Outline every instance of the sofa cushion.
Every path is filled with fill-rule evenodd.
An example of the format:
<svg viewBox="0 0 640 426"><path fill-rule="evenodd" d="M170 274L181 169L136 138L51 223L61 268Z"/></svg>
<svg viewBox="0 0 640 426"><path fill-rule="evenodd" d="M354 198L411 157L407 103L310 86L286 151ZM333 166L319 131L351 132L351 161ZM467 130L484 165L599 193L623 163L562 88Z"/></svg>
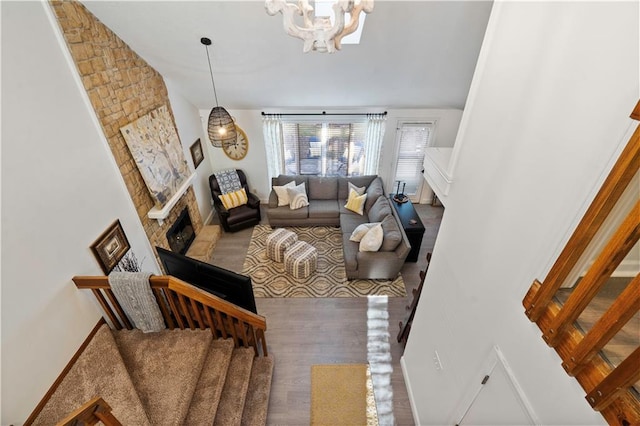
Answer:
<svg viewBox="0 0 640 426"><path fill-rule="evenodd" d="M391 214L386 216L383 220L381 224L383 231L384 238L381 246L379 251L391 251L395 250L402 240L402 235L398 225L397 221L394 216Z"/></svg>
<svg viewBox="0 0 640 426"><path fill-rule="evenodd" d="M380 248L383 242L384 237L383 232L382 226L379 222L367 232L363 237L360 242L359 247L359 252L377 252Z"/></svg>
<svg viewBox="0 0 640 426"><path fill-rule="evenodd" d="M358 195L356 191L350 188L349 196L346 203L344 207L347 209L360 215L363 215L365 202L367 198L367 194Z"/></svg>
<svg viewBox="0 0 640 426"><path fill-rule="evenodd" d="M348 238L358 225L369 222L366 216L362 216L352 213L340 214L340 226L342 233L347 235Z"/></svg>
<svg viewBox="0 0 640 426"><path fill-rule="evenodd" d="M365 205L365 211L368 212L380 196L384 196L384 191L381 178L375 178L371 183L366 190L367 195L367 199Z"/></svg>
<svg viewBox="0 0 640 426"><path fill-rule="evenodd" d="M315 199L310 202L309 209L309 218L337 218L339 215L338 203L337 200L319 200Z"/></svg>
<svg viewBox="0 0 640 426"><path fill-rule="evenodd" d="M292 210L287 206L283 206L275 208L269 208L269 218L278 219L304 219L308 218L309 207L303 207L299 209Z"/></svg>
<svg viewBox="0 0 640 426"><path fill-rule="evenodd" d="M349 191L348 184L350 182L357 187L361 187L363 186L368 187L373 180L378 176L374 175L367 175L365 176L357 176L344 178L340 178L338 182L338 199L343 200L347 200Z"/></svg>
<svg viewBox="0 0 640 426"><path fill-rule="evenodd" d="M277 177L272 178L272 186L277 185L284 185L292 181L294 181L296 185L303 183L308 186L308 177L304 175L282 175L282 174Z"/></svg>
<svg viewBox="0 0 640 426"><path fill-rule="evenodd" d="M387 198L385 197L379 197L376 201L371 207L368 213L369 222L381 222L388 215L392 214L391 207Z"/></svg>
<svg viewBox="0 0 640 426"><path fill-rule="evenodd" d="M289 204L291 210L296 210L309 205L309 203L305 187L305 183L304 182L292 188L287 188L287 192L289 197Z"/></svg>
<svg viewBox="0 0 640 426"><path fill-rule="evenodd" d="M310 200L337 200L338 188L338 177L324 177L310 176L308 179L308 192Z"/></svg>

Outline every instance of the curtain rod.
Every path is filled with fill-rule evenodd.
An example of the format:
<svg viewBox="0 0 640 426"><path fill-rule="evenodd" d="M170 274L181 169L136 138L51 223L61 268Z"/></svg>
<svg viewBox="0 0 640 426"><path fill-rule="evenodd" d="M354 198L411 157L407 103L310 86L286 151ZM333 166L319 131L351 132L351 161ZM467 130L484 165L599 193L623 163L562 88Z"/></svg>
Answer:
<svg viewBox="0 0 640 426"><path fill-rule="evenodd" d="M262 110L262 116L332 116L336 115L349 116L356 116L379 115L387 115L387 111L380 113L327 113L325 110L320 113L267 113Z"/></svg>

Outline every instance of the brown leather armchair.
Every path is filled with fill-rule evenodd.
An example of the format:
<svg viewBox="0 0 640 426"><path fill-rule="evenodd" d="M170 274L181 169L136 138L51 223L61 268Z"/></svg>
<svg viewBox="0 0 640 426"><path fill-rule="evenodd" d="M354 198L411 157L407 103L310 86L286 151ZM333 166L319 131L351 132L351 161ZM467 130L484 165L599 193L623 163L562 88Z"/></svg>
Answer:
<svg viewBox="0 0 640 426"><path fill-rule="evenodd" d="M261 219L260 204L260 200L256 195L249 192L246 176L242 170L236 169L241 185L245 189L248 199L247 204L227 210L222 203L219 197L222 194L217 180L215 174L209 176L209 182L214 205L221 224L223 228L226 232L235 232L242 229L253 226L259 223Z"/></svg>

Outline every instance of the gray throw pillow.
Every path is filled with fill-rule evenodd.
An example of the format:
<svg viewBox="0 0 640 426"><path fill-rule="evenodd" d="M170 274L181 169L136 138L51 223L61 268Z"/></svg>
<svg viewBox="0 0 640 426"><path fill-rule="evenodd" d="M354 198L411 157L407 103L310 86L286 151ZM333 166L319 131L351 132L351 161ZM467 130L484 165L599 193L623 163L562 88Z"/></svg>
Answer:
<svg viewBox="0 0 640 426"><path fill-rule="evenodd" d="M384 192L382 184L382 180L378 177L372 181L370 185L367 187L366 191L367 195L367 199L365 205L365 211L368 212L374 204L379 197L384 195Z"/></svg>
<svg viewBox="0 0 640 426"><path fill-rule="evenodd" d="M392 214L390 205L388 200L384 197L379 197L371 207L368 213L369 222L381 222L388 215Z"/></svg>
<svg viewBox="0 0 640 426"><path fill-rule="evenodd" d="M395 250L402 240L402 235L396 220L394 216L391 214L386 216L382 222L383 235L384 237L380 251L391 251Z"/></svg>

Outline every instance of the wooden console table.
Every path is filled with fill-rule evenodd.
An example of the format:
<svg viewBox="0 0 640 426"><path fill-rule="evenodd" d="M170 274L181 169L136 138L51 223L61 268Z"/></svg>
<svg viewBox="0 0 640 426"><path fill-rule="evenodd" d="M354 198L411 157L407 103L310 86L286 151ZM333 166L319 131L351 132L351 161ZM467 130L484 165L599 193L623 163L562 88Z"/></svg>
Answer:
<svg viewBox="0 0 640 426"><path fill-rule="evenodd" d="M411 246L411 249L405 261L406 262L417 262L422 240L425 230L425 228L420 219L411 202L399 203L393 200L394 194L390 194L390 202L397 213L403 228Z"/></svg>

